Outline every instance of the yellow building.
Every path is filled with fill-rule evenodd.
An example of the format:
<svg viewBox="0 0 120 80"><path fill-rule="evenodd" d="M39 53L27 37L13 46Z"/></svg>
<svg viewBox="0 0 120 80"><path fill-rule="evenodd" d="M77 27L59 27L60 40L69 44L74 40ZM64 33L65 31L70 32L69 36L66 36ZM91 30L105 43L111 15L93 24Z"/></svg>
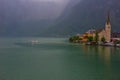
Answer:
<svg viewBox="0 0 120 80"><path fill-rule="evenodd" d="M79 37L83 40L80 41L84 42L87 42L88 41L88 37L93 37L95 33L95 31L96 30L93 29L89 30L81 36Z"/></svg>

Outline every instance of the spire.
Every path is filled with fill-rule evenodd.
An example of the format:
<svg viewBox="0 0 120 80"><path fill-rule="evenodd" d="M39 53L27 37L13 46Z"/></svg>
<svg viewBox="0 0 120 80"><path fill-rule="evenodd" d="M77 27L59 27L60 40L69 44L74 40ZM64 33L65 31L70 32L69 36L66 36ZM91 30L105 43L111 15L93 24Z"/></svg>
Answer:
<svg viewBox="0 0 120 80"><path fill-rule="evenodd" d="M110 24L110 12L108 11L107 15L107 19L106 23L109 24Z"/></svg>

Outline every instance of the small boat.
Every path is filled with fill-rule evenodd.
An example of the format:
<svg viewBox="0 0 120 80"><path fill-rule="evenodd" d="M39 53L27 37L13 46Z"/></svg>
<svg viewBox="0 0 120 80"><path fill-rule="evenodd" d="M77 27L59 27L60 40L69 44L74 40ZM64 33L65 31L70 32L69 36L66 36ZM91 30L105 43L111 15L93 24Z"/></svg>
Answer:
<svg viewBox="0 0 120 80"><path fill-rule="evenodd" d="M38 43L40 42L36 40L32 40L30 41L24 42L20 42L14 43L15 45L28 46L32 46L40 44Z"/></svg>
<svg viewBox="0 0 120 80"><path fill-rule="evenodd" d="M38 44L40 42L36 40L32 40L31 42L34 46L34 44Z"/></svg>

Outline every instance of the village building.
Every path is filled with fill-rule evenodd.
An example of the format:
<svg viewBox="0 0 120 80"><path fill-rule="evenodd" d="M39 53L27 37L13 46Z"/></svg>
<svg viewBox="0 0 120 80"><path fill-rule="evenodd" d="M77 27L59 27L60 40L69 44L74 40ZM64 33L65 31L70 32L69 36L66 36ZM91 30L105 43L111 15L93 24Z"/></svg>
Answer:
<svg viewBox="0 0 120 80"><path fill-rule="evenodd" d="M119 40L120 40L120 32L114 32L111 34L112 40L112 41Z"/></svg>

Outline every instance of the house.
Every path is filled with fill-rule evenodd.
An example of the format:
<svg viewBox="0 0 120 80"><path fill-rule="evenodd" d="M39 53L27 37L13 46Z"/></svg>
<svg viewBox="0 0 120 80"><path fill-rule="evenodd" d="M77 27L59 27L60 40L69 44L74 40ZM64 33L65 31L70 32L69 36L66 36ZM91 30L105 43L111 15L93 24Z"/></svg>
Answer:
<svg viewBox="0 0 120 80"><path fill-rule="evenodd" d="M112 41L119 40L120 40L120 32L115 32L111 34L112 40Z"/></svg>

